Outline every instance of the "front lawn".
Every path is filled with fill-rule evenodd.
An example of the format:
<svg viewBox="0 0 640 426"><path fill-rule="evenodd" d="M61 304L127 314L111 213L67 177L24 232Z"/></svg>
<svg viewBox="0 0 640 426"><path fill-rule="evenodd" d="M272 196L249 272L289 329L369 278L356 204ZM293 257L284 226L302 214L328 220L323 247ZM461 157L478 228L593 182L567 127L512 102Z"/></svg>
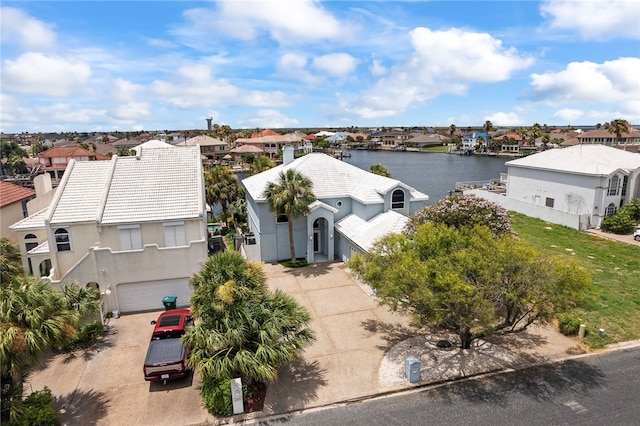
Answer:
<svg viewBox="0 0 640 426"><path fill-rule="evenodd" d="M605 239L566 227L545 222L541 220L510 212L513 227L521 238L542 251L555 255L577 258L592 272L593 284L587 303L573 313L579 317L586 326L587 333L584 342L592 349L601 348L608 344L632 340L640 339L640 250L635 246ZM605 329L605 337L599 337L599 328Z"/></svg>

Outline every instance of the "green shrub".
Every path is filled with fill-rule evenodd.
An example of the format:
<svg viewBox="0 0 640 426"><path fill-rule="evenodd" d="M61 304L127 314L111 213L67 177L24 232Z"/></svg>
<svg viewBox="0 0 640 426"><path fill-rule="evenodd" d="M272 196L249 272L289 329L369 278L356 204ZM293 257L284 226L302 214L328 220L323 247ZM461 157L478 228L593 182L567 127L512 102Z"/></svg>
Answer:
<svg viewBox="0 0 640 426"><path fill-rule="evenodd" d="M224 417L231 416L233 412L232 398L230 384L230 380L220 380L208 377L204 377L201 382L201 394L205 405L207 409L211 414Z"/></svg>
<svg viewBox="0 0 640 426"><path fill-rule="evenodd" d="M56 426L60 424L58 414L53 405L53 398L49 388L45 387L43 390L31 393L23 402L23 410L19 418L12 422L7 423L10 425L21 426L39 425L40 426Z"/></svg>
<svg viewBox="0 0 640 426"><path fill-rule="evenodd" d="M640 221L640 198L633 198L619 210L625 210L631 217L634 221Z"/></svg>
<svg viewBox="0 0 640 426"><path fill-rule="evenodd" d="M631 216L628 210L620 209L615 214L604 219L601 228L603 231L618 234L627 234L632 232L635 226L635 222Z"/></svg>
<svg viewBox="0 0 640 426"><path fill-rule="evenodd" d="M578 335L581 322L579 318L574 315L566 314L561 314L559 318L559 328L561 332L565 335L570 336Z"/></svg>
<svg viewBox="0 0 640 426"><path fill-rule="evenodd" d="M83 326L74 337L69 340L61 349L65 351L70 351L87 348L96 342L100 337L104 335L104 328L100 321L94 321Z"/></svg>

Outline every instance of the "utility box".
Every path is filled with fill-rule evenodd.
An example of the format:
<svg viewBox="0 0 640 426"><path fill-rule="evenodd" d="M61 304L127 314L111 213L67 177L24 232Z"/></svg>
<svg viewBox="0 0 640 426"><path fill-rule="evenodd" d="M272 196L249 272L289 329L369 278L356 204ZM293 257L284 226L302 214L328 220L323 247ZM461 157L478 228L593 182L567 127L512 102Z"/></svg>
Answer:
<svg viewBox="0 0 640 426"><path fill-rule="evenodd" d="M241 378L233 378L230 382L232 398L232 405L234 414L240 414L244 413L244 406L242 390L242 385Z"/></svg>
<svg viewBox="0 0 640 426"><path fill-rule="evenodd" d="M163 299L163 304L166 310L176 309L177 305L177 297L175 296L165 296Z"/></svg>
<svg viewBox="0 0 640 426"><path fill-rule="evenodd" d="M419 359L413 356L408 356L405 361L405 376L409 381L411 383L417 383L420 381L420 377L421 363Z"/></svg>

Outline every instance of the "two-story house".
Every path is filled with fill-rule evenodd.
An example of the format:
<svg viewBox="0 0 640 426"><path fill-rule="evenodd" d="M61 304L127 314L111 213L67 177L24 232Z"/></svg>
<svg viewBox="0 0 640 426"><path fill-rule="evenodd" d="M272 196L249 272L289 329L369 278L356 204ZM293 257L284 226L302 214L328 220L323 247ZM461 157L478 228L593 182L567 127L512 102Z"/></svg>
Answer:
<svg viewBox="0 0 640 426"><path fill-rule="evenodd" d="M137 156L121 157L115 156L109 161L70 161L60 184L48 207L10 226L17 235L26 270L37 277L50 280L53 285L60 286L72 281L98 288L104 293L105 309L126 312L161 309L163 296L176 296L179 305L188 306L191 292L188 282L207 257L206 210L203 173L199 147L173 147L164 144L160 147L144 144L137 148Z"/></svg>
<svg viewBox="0 0 640 426"><path fill-rule="evenodd" d="M240 138L236 140L236 147L242 145L251 145L262 150L262 152L272 160L276 158L279 152L281 153L285 145L292 146L296 153L300 148L302 139L302 135L297 133L288 133L290 134L280 135L279 134L273 135L262 136L247 138ZM235 152L238 152L237 147Z"/></svg>
<svg viewBox="0 0 640 426"><path fill-rule="evenodd" d="M72 160L77 162L84 161L109 160L111 157L77 146L57 146L42 152L38 155L39 169L48 173L56 180L62 177L68 165Z"/></svg>
<svg viewBox="0 0 640 426"><path fill-rule="evenodd" d="M228 143L216 138L205 135L200 135L188 139L183 142L176 144L178 146L193 146L197 145L200 146L201 152L202 155L213 161L218 161L223 159L225 155L229 154Z"/></svg>
<svg viewBox="0 0 640 426"><path fill-rule="evenodd" d="M249 259L260 261L274 261L290 258L288 227L285 216L274 216L267 206L264 190L270 182L277 182L279 173L292 168L312 181L312 190L317 199L310 207L310 214L293 220L293 235L296 257L306 258L309 263L332 261L336 258L346 261L356 252L366 252L376 239L390 232L397 232L403 228L409 216L424 206L428 200L428 196L395 179L376 175L322 153L311 153L294 160L291 147L284 147L283 164L245 179L242 182L246 189L247 211L251 237L244 246Z"/></svg>

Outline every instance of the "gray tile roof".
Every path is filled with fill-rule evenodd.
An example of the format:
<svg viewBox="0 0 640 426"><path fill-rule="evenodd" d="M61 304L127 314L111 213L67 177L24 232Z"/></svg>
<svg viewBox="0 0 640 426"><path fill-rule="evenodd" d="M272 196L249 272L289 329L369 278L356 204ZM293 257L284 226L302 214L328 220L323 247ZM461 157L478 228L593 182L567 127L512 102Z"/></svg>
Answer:
<svg viewBox="0 0 640 426"><path fill-rule="evenodd" d="M640 154L629 152L623 150L602 145L577 145L566 148L548 150L522 158L505 162L508 167L518 167L550 170L570 173L606 176L619 169L628 170L634 170L640 167Z"/></svg>
<svg viewBox="0 0 640 426"><path fill-rule="evenodd" d="M111 161L97 162L75 162L72 168L68 168L50 208L50 224L64 224L86 222L96 222L102 224L135 223L165 220L175 220L201 217L204 211L202 172L199 149L195 147L174 147L152 148L143 146L139 157L113 157Z"/></svg>
<svg viewBox="0 0 640 426"><path fill-rule="evenodd" d="M397 186L401 186L410 190L411 200L427 200L428 196L403 183L398 180L376 175L322 153L312 153L299 158L287 165L280 165L268 170L243 180L246 189L253 199L259 201L264 201L263 192L269 182L277 181L279 172L292 168L301 173L312 181L313 185L312 189L315 196L319 199L342 197L349 197L357 200L365 204L373 204L383 202L383 194Z"/></svg>
<svg viewBox="0 0 640 426"><path fill-rule="evenodd" d="M401 233L409 218L395 211L390 210L379 214L368 221L366 221L353 213L335 224L335 229L365 251L369 251L375 242L385 235L392 233Z"/></svg>

